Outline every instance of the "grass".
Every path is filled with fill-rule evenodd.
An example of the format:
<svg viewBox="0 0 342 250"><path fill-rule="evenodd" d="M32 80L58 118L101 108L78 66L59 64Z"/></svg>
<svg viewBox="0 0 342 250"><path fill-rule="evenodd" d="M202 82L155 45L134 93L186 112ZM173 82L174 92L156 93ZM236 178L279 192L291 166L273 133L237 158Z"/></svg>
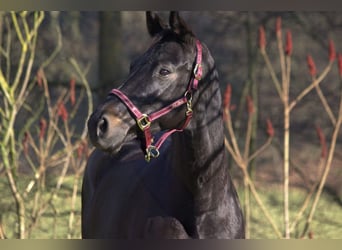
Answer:
<svg viewBox="0 0 342 250"><path fill-rule="evenodd" d="M313 238L318 239L342 239L342 210L341 205L334 201L332 197L325 193L323 193L312 222L310 229ZM282 191L280 186L273 186L269 188L265 187L259 188L259 194L267 207L270 209L270 212L279 228L282 229L283 221L283 210ZM254 199L252 197L251 204L251 238L256 239L271 239L276 238L276 235L260 209ZM303 203L306 194L304 190L296 188L292 188L290 191L289 203L290 201L290 221L293 221L296 215ZM307 212L298 225L297 229L292 232L291 237L296 239L301 234L305 224L305 219L309 213ZM240 191L240 199L243 200L243 193Z"/></svg>
<svg viewBox="0 0 342 250"><path fill-rule="evenodd" d="M48 205L34 227L31 231L29 238L36 239L56 239L77 238L81 238L81 207L80 192L81 186L79 189L76 205L76 210L73 228L69 233L69 220L71 209L71 201L73 181L73 176L67 176L61 188L57 194ZM7 238L14 238L15 218L15 206L9 189L7 186L7 182L4 176L0 176L0 183L1 196L0 203L0 215L2 219L2 222ZM26 206L27 208L27 222L31 222L31 214L33 209L34 199L34 194L29 194L26 200L27 202ZM44 194L40 203L46 202L50 197L49 193L54 187L56 183L56 180L50 180L47 184ZM29 183L29 179L24 176L20 178L20 186L23 187Z"/></svg>
<svg viewBox="0 0 342 250"><path fill-rule="evenodd" d="M78 195L74 225L74 230L69 235L68 228L69 219L71 208L71 196L72 190L73 176L67 177L58 194L53 200L50 206L45 211L30 235L31 239L51 239L56 238L63 239L68 238L68 234L71 238L80 238L81 234L80 193ZM342 238L342 210L340 205L332 199L329 195L324 193L319 203L312 225L311 229L314 239L333 239ZM0 213L5 231L8 238L14 237L13 231L15 227L15 217L13 200L9 191L6 180L4 176L0 176L0 188L1 192L0 207ZM259 189L261 197L275 219L278 226L282 229L282 192L280 187L276 186L268 187L264 186ZM256 239L269 239L276 238L276 236L254 200L252 198L251 203L251 238ZM293 218L300 207L305 197L305 193L303 190L291 188L290 191L290 218ZM32 210L34 196L32 195L27 198L27 203L28 217ZM305 223L301 222L298 230L290 236L297 237ZM50 180L46 188L47 193L54 185L56 180ZM26 177L21 177L20 185L25 186L29 181ZM241 200L243 200L243 191L239 190ZM43 196L43 201L49 198L48 194Z"/></svg>

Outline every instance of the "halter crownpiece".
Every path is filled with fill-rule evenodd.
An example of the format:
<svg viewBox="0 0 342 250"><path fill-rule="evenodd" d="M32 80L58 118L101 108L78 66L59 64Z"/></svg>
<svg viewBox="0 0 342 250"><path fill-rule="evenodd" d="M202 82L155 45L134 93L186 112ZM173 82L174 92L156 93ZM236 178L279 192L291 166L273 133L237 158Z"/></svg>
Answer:
<svg viewBox="0 0 342 250"><path fill-rule="evenodd" d="M167 106L155 112L148 115L141 112L130 100L125 94L118 89L112 89L110 93L118 97L132 113L136 121L137 125L144 134L145 140L145 159L148 163L151 158L157 158L159 155L159 149L164 142L169 136L175 132L181 132L186 128L190 121L192 117L192 92L197 89L198 83L201 79L203 71L202 70L202 46L199 40L196 40L196 47L197 51L196 58L196 63L193 71L193 75L190 81L187 89L183 96L179 99L175 101ZM181 106L181 105L186 104L186 119L184 123L181 128L171 129L165 132L158 140L153 146L153 137L150 128L152 122L163 116L167 114L174 109Z"/></svg>

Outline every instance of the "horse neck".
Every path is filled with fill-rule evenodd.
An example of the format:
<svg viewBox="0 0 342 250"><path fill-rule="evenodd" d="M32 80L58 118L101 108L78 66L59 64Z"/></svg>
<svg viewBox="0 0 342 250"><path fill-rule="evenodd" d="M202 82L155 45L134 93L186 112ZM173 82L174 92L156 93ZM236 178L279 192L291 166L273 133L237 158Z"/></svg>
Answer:
<svg viewBox="0 0 342 250"><path fill-rule="evenodd" d="M207 210L216 207L222 197L220 193L223 195L227 190L227 186L230 179L228 173L225 147L224 146L224 130L222 117L221 100L221 95L218 85L216 71L211 74L211 79L210 84L202 85L196 94L198 101L194 103L192 120L187 129L182 133L174 134L173 139L174 167L179 176L187 187L194 195L194 200L200 200L198 210ZM220 198L215 201L214 197ZM216 193L213 197L212 191Z"/></svg>

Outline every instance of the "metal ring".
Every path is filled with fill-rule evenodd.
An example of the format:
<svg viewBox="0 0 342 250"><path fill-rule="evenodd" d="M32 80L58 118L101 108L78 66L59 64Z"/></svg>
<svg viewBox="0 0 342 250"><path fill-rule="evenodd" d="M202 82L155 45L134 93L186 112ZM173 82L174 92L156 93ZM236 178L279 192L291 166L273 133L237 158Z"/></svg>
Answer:
<svg viewBox="0 0 342 250"><path fill-rule="evenodd" d="M202 67L200 63L199 65L198 62L195 66L193 71L195 79L199 80L197 81L201 80L201 78L202 76L198 74L197 73L198 69Z"/></svg>
<svg viewBox="0 0 342 250"><path fill-rule="evenodd" d="M147 149L146 147L146 152L145 159L148 163L150 160L152 156L152 158L156 158L158 157L160 153L157 147L156 147L152 145L150 145Z"/></svg>
<svg viewBox="0 0 342 250"><path fill-rule="evenodd" d="M188 103L191 103L192 101L192 92L188 90L188 92L187 90L184 94L185 99L186 98Z"/></svg>

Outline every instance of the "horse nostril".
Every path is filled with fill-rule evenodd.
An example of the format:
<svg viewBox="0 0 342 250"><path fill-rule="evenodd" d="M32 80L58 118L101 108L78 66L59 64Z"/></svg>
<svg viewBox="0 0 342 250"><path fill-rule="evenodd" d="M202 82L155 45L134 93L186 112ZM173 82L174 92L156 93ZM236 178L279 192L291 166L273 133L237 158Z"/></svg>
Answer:
<svg viewBox="0 0 342 250"><path fill-rule="evenodd" d="M98 121L97 131L97 135L100 137L104 135L107 131L108 129L108 122L106 118L105 117L101 117L99 123Z"/></svg>

